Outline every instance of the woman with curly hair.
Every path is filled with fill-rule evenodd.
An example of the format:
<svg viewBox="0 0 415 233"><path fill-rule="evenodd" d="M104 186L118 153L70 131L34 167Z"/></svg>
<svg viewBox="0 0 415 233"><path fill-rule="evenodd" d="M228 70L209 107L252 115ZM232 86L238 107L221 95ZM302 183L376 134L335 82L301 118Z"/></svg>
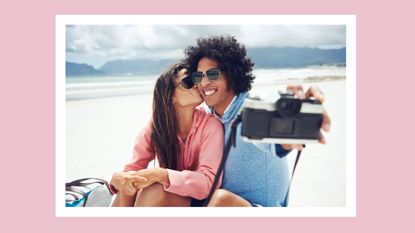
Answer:
<svg viewBox="0 0 415 233"><path fill-rule="evenodd" d="M157 79L153 96L153 112L152 119L146 128L142 130L137 138L134 148L134 153L132 161L124 167L123 171L113 173L110 189L118 194L112 206L201 206L201 200L206 198L210 190L218 168L223 149L223 130L219 121L202 109L196 108L203 100L198 91L194 88L192 79L187 73L185 64L179 63L171 67ZM156 158L161 166L157 168L147 168L150 161Z"/></svg>
<svg viewBox="0 0 415 233"><path fill-rule="evenodd" d="M197 45L188 47L185 51L185 61L189 66L189 70L194 82L208 107L207 111L215 115L223 123L225 130L225 142L229 141L231 124L239 112L255 78L252 73L253 62L247 56L246 49L233 36L215 36L207 38L197 39ZM215 191L208 206L287 206L287 192L289 185L289 175L287 162L285 156L292 148L298 148L298 145L276 145L267 143L255 144L243 141L240 134L240 124L236 136L236 146L230 150L224 169L222 184L221 188ZM292 86L301 90L302 86Z"/></svg>

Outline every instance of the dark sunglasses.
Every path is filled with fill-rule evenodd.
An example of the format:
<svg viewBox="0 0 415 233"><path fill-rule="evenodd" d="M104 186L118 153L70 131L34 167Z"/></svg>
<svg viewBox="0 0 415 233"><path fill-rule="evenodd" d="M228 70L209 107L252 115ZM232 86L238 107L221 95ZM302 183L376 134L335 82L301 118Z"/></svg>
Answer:
<svg viewBox="0 0 415 233"><path fill-rule="evenodd" d="M205 75L210 81L217 80L219 77L221 72L220 71L218 68L214 68L207 71L204 73L199 71L190 73L193 80L194 84L196 84L200 83Z"/></svg>
<svg viewBox="0 0 415 233"><path fill-rule="evenodd" d="M194 85L194 84L193 80L191 76L186 76L186 77L182 79L178 85L176 87L180 85L180 84L186 89L191 89Z"/></svg>

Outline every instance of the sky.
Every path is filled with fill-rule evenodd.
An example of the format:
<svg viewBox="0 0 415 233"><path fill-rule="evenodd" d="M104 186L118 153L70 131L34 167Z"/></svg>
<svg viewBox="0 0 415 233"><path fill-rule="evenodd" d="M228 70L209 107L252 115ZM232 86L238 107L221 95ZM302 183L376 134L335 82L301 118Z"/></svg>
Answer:
<svg viewBox="0 0 415 233"><path fill-rule="evenodd" d="M283 47L287 46L320 48L324 49L329 48L338 48L346 46L346 25L308 25L304 26L298 25L68 25L66 28L66 57L67 61L79 63L85 63L93 66L98 69L106 62L111 60L144 58L157 60L164 59L179 59L183 57L183 52L185 48L191 45L195 45L197 38L218 35L229 35L234 36L237 40L248 48L259 47Z"/></svg>

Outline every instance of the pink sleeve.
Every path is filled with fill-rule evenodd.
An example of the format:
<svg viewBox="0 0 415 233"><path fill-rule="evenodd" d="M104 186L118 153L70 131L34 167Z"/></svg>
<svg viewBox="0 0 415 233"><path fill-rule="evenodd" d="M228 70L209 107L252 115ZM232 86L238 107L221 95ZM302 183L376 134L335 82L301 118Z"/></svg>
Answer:
<svg viewBox="0 0 415 233"><path fill-rule="evenodd" d="M134 144L133 156L131 162L126 165L125 166L123 171L129 171L133 170L135 171L147 168L150 161L154 159L155 158L155 154L152 148L151 147L151 121L147 126L147 127L142 130L136 139L135 146Z"/></svg>
<svg viewBox="0 0 415 233"><path fill-rule="evenodd" d="M154 152L151 147L151 122L143 129L142 129L140 133L136 139L133 152L133 156L131 162L126 165L125 166L123 171L129 171L133 170L135 171L147 168L149 162L154 159ZM111 183L108 187L111 193L116 194L119 192Z"/></svg>
<svg viewBox="0 0 415 233"><path fill-rule="evenodd" d="M224 140L222 124L218 120L212 117L208 121L203 130L201 143L202 142L199 158L199 164L196 171L192 171L186 170L182 171L178 171L167 169L170 183L169 187L164 186L165 191L171 192L183 196L189 196L199 200L205 199L208 195L213 182L222 157ZM220 180L216 188L220 187L221 179Z"/></svg>

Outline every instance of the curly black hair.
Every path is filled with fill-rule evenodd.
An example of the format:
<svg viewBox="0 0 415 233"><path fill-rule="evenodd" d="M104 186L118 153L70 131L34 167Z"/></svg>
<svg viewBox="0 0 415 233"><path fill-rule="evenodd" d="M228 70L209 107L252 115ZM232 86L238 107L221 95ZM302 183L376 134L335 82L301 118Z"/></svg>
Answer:
<svg viewBox="0 0 415 233"><path fill-rule="evenodd" d="M219 69L225 74L228 90L233 90L236 96L237 95L242 92L246 92L250 90L252 86L251 85L255 77L252 73L252 68L254 64L251 59L246 56L247 55L245 46L240 44L233 36L214 36L206 38L199 38L197 41L197 46L189 46L185 51L185 57L184 62L188 64L190 73L191 72L197 71L197 67L200 60L204 57L214 60L219 64Z"/></svg>

